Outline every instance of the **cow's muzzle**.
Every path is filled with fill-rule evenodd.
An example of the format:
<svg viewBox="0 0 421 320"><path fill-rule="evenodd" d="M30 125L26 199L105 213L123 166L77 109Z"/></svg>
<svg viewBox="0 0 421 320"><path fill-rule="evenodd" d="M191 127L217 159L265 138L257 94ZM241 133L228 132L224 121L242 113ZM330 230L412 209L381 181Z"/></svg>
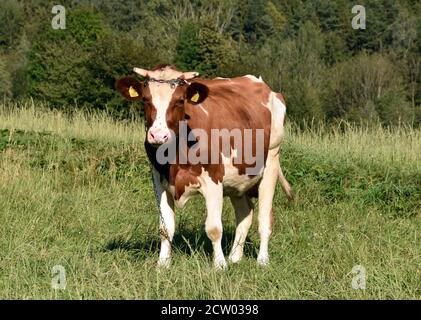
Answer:
<svg viewBox="0 0 421 320"><path fill-rule="evenodd" d="M155 145L161 145L168 142L169 141L171 137L171 133L169 129L161 128L155 128L151 127L148 131L147 135L147 139L150 144Z"/></svg>

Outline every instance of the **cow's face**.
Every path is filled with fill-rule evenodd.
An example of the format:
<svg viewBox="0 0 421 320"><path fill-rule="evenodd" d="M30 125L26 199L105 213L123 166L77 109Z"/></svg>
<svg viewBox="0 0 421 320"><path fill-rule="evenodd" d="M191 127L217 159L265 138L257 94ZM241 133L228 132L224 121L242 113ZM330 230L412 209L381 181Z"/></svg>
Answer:
<svg viewBox="0 0 421 320"><path fill-rule="evenodd" d="M142 82L132 77L123 77L117 81L116 88L123 96L132 101L139 100L143 100L144 104L144 111L147 129L147 141L153 145L160 145L168 142L175 138L175 136L179 129L179 122L184 120L185 116L185 103L197 104L201 102L207 97L208 89L204 84L188 82L199 75L195 72L189 72L183 73L176 70L172 67L166 65L157 67L151 71L137 68L133 70L146 80Z"/></svg>

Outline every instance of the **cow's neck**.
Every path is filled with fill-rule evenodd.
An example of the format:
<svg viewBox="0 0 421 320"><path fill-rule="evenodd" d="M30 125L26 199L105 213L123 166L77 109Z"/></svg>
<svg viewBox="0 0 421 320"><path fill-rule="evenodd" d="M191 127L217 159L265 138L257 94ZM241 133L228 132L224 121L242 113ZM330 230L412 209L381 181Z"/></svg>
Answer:
<svg viewBox="0 0 421 320"><path fill-rule="evenodd" d="M164 164L160 164L157 160L157 152L158 148L151 145L145 139L145 149L149 160L153 166L160 174L164 178L169 182L169 176L170 168L171 164L178 164L177 161L172 161L170 165L169 163ZM185 137L176 136L176 159L179 159L181 157L180 152L186 152L198 142L196 141L188 141L187 137L188 137L191 131L190 127L187 126L187 136ZM187 149L180 147L180 145L183 141L183 145L187 145ZM187 155L184 155L185 159L187 159Z"/></svg>

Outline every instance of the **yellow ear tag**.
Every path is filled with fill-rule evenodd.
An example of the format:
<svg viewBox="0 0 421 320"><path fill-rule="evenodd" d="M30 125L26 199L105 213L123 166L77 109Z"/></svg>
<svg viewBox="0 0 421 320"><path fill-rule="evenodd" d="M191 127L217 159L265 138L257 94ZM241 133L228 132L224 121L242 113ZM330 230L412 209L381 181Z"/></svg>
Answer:
<svg viewBox="0 0 421 320"><path fill-rule="evenodd" d="M137 91L131 86L130 85L129 92L130 97L135 98L133 97L138 97L139 95Z"/></svg>
<svg viewBox="0 0 421 320"><path fill-rule="evenodd" d="M196 103L199 99L200 97L199 93L197 91L196 94L192 96L190 100Z"/></svg>

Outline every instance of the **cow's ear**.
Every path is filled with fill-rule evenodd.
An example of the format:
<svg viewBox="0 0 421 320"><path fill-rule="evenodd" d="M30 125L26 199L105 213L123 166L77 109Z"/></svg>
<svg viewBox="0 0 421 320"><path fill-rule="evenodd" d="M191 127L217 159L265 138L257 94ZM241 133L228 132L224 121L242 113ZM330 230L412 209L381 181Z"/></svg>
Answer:
<svg viewBox="0 0 421 320"><path fill-rule="evenodd" d="M192 83L187 87L185 95L185 99L190 102L189 103L193 104L197 104L201 103L207 98L209 93L209 89L206 85L199 83Z"/></svg>
<svg viewBox="0 0 421 320"><path fill-rule="evenodd" d="M116 89L127 99L133 101L140 100L142 97L142 86L141 82L134 78L129 76L127 76L119 79L116 83Z"/></svg>

